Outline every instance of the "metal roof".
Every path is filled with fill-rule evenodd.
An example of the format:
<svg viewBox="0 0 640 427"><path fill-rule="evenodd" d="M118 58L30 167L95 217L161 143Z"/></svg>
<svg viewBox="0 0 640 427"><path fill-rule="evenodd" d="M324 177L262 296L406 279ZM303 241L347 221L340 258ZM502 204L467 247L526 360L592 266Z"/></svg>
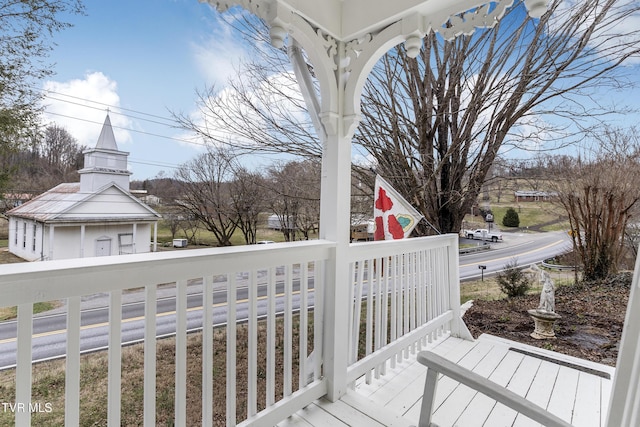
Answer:
<svg viewBox="0 0 640 427"><path fill-rule="evenodd" d="M93 193L80 193L80 183L62 183L52 189L17 207L7 212L7 216L19 217L47 223L52 222L96 222L139 221L154 221L161 217L155 211L115 184L108 185ZM111 188L117 189L117 193L113 195L115 203L123 203L123 209L126 205L142 207L137 212L124 209L117 210L109 209L98 209L83 211L76 209L83 205L92 203L92 199L104 194Z"/></svg>

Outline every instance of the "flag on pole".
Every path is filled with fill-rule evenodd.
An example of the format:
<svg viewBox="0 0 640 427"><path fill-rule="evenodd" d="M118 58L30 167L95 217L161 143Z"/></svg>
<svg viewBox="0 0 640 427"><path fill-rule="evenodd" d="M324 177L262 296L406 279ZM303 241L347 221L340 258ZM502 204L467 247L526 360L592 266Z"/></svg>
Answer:
<svg viewBox="0 0 640 427"><path fill-rule="evenodd" d="M386 240L401 239L407 237L423 217L411 204L407 201L387 182L381 176L376 176L374 199L374 213L375 225L374 240Z"/></svg>

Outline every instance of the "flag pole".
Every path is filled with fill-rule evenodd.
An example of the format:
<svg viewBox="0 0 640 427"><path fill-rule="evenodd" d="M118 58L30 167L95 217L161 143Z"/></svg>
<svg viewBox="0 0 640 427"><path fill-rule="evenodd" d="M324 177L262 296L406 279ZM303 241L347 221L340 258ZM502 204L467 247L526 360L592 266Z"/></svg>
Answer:
<svg viewBox="0 0 640 427"><path fill-rule="evenodd" d="M423 216L422 218L436 233L440 235L442 234L439 230L435 228L435 226L430 223L426 218L426 217Z"/></svg>

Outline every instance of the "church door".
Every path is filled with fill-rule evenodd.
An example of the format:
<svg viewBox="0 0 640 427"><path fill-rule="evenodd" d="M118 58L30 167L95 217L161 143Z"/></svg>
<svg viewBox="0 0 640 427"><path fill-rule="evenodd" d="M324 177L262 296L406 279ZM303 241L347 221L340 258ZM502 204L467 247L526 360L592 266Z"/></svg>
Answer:
<svg viewBox="0 0 640 427"><path fill-rule="evenodd" d="M97 239L96 244L96 256L110 256L111 254L111 238L104 236L106 237L101 237Z"/></svg>

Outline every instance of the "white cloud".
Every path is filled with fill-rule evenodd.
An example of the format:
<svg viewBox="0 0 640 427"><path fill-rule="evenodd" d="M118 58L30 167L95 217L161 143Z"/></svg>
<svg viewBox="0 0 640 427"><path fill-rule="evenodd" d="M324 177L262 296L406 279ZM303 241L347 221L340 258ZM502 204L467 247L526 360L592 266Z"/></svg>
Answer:
<svg viewBox="0 0 640 427"><path fill-rule="evenodd" d="M197 109L189 115L193 123L211 138L207 143L214 141L229 142L237 146L252 147L260 143L261 138L271 137L286 140L287 129L295 124L309 127L309 131L313 132L308 114L305 109L303 98L292 71L269 75L265 80L260 82L254 81L242 87L245 91L240 93L230 86L225 86L220 90L211 94L210 98L203 98ZM269 123L262 114L247 106L247 100L258 110L275 117L278 126L274 127L273 123ZM181 139L190 139L184 134Z"/></svg>
<svg viewBox="0 0 640 427"><path fill-rule="evenodd" d="M119 114L120 98L117 91L117 83L100 72L89 72L81 79L75 79L64 82L50 81L45 82L44 87L45 96L44 103L46 107L44 116L47 123L54 122L58 125L64 127L72 136L76 138L79 144L91 147L96 143L107 113L107 108L111 110L110 117L115 137L120 149L122 149L121 145L132 141L131 133L126 129L132 128L132 121L127 117Z"/></svg>
<svg viewBox="0 0 640 427"><path fill-rule="evenodd" d="M241 61L249 55L247 45L233 28L219 16L214 16L209 37L198 42L193 42L191 46L192 53L198 69L205 79L208 84L213 84L224 86L230 78L236 75L238 66Z"/></svg>

